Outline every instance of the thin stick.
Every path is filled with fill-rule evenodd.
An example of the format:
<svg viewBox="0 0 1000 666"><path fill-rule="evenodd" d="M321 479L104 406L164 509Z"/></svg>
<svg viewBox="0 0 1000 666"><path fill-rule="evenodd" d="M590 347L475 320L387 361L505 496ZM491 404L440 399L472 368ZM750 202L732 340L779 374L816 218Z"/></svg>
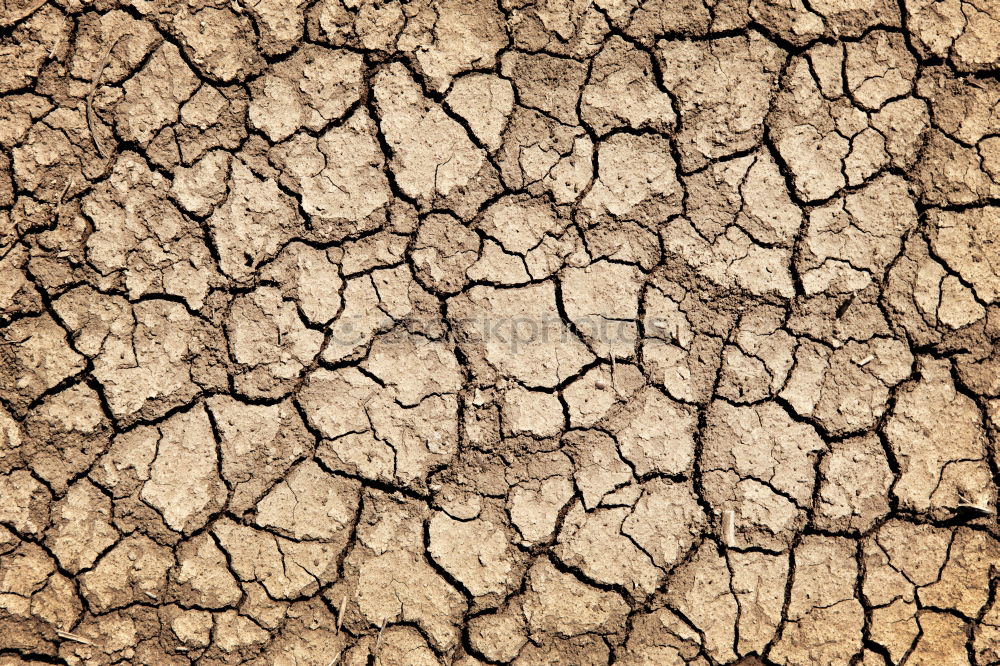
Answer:
<svg viewBox="0 0 1000 666"><path fill-rule="evenodd" d="M71 176L67 181L66 185L63 190L59 198L52 214L51 220L57 222L58 222L60 212L64 204L66 196L71 187L73 186L75 179ZM56 256L68 256L68 251L67 254L60 253Z"/></svg>
<svg viewBox="0 0 1000 666"><path fill-rule="evenodd" d="M74 177L70 177L67 182L60 196L54 213L54 217L58 217L58 213L59 213L65 201L66 196L71 187L73 186L75 179Z"/></svg>
<svg viewBox="0 0 1000 666"><path fill-rule="evenodd" d="M94 125L93 100L99 81L108 62L112 51L118 43L124 37L120 35L105 53L100 62L91 84L86 100L87 121L94 145L102 159L107 157L106 153L98 140Z"/></svg>
<svg viewBox="0 0 1000 666"><path fill-rule="evenodd" d="M12 25L30 16L48 2L48 0L37 0L19 14L11 17L0 19L0 28L4 28Z"/></svg>
<svg viewBox="0 0 1000 666"><path fill-rule="evenodd" d="M616 395L620 395L616 383L616 357L613 351L611 354L611 385Z"/></svg>
<svg viewBox="0 0 1000 666"><path fill-rule="evenodd" d="M72 633L59 630L56 630L56 633L59 637L76 642L87 645L94 646L94 643L87 639Z"/></svg>
<svg viewBox="0 0 1000 666"><path fill-rule="evenodd" d="M382 633L384 629L386 622L384 618L378 632L375 644L373 651L374 656L377 658L380 645L382 638Z"/></svg>
<svg viewBox="0 0 1000 666"><path fill-rule="evenodd" d="M347 595L345 594L340 605L337 618L336 632L339 636L343 622L346 610L347 599Z"/></svg>
<svg viewBox="0 0 1000 666"><path fill-rule="evenodd" d="M724 537L727 547L734 547L735 537L735 512L732 510L726 510L724 513Z"/></svg>
<svg viewBox="0 0 1000 666"><path fill-rule="evenodd" d="M57 38L52 47L48 55L46 60L51 60L57 49L61 45L62 37L61 33Z"/></svg>

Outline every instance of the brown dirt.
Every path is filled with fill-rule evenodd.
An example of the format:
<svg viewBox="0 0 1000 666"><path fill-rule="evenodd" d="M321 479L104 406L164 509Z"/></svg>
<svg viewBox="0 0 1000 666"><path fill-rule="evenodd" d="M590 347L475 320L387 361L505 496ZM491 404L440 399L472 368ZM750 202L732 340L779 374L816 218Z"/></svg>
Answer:
<svg viewBox="0 0 1000 666"><path fill-rule="evenodd" d="M1000 426L1000 5L994 0L230 0L8 0L0 10L0 663L329 665L952 665L1000 663L1000 546L996 515Z"/></svg>

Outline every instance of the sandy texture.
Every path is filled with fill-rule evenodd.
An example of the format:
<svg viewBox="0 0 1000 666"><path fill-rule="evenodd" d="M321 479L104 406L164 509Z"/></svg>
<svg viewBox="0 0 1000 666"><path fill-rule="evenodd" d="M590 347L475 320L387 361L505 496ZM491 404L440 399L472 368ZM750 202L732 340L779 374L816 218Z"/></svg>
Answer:
<svg viewBox="0 0 1000 666"><path fill-rule="evenodd" d="M275 665L974 666L1000 663L1000 529L996 519L1000 433L1000 2L992 0L9 0L0 7L0 664Z"/></svg>

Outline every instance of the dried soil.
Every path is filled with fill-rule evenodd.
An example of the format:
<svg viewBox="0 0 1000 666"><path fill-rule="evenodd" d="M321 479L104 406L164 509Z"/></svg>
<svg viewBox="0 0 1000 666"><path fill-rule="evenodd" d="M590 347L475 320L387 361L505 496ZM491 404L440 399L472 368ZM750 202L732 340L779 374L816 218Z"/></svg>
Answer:
<svg viewBox="0 0 1000 666"><path fill-rule="evenodd" d="M1000 664L1000 529L996 519L1000 436L1000 3L981 0L8 0L0 11L0 664L517 665L955 666Z"/></svg>

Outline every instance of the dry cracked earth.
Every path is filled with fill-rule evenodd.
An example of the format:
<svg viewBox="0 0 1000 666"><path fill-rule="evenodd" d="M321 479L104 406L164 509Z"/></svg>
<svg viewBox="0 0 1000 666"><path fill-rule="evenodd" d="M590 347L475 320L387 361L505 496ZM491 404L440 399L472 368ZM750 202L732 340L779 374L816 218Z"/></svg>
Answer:
<svg viewBox="0 0 1000 666"><path fill-rule="evenodd" d="M480 665L980 665L1000 663L1000 530L996 521L1000 411L1000 4L994 0L180 0L6 0L0 37L0 664Z"/></svg>

